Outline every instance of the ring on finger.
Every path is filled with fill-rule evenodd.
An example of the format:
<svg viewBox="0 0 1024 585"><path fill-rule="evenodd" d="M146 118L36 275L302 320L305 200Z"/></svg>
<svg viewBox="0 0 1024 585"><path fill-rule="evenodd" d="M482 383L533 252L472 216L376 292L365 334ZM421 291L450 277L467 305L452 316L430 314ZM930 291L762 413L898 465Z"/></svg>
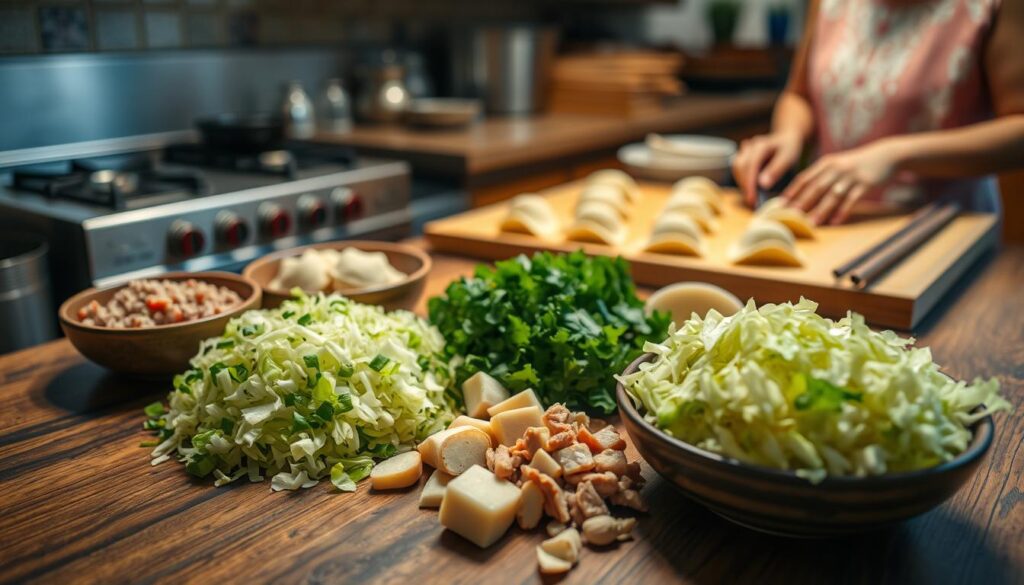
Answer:
<svg viewBox="0 0 1024 585"><path fill-rule="evenodd" d="M845 196L852 186L851 182L845 181L840 182L836 182L829 190L829 195L831 196L840 197Z"/></svg>

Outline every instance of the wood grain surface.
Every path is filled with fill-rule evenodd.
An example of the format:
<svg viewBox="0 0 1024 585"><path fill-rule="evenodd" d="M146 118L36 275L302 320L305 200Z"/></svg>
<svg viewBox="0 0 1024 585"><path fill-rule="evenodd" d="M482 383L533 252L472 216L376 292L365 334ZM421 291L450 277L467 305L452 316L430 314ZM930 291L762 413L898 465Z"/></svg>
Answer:
<svg viewBox="0 0 1024 585"><path fill-rule="evenodd" d="M329 482L295 493L271 493L268 483L241 482L222 489L190 478L176 462L150 467L148 451L137 445L149 436L141 430L143 406L167 392L168 380L122 380L89 363L62 340L0 358L0 583L89 583L148 582L185 583L539 583L534 548L542 536L514 529L493 547L483 551L440 528L434 511L417 509L417 488L390 493L373 493L364 481L355 494L335 494ZM1024 247L1011 247L974 268L924 325L920 343L931 346L936 360L953 376L997 375L1019 412L997 417L995 442L979 473L949 502L928 514L883 532L837 541L799 541L763 535L728 523L690 502L645 467L650 482L643 492L654 512L640 518L635 540L601 551L586 550L579 565L564 579L564 583L985 583L1024 582L1024 310ZM438 255L426 295L439 294L452 278L471 272L472 261Z"/></svg>
<svg viewBox="0 0 1024 585"><path fill-rule="evenodd" d="M345 133L320 132L315 140L347 145L384 155L398 156L426 166L470 175L525 165L608 148L616 148L630 141L641 140L648 132L678 132L740 122L770 115L776 95L775 91L760 91L747 94L723 95L691 95L680 98L664 108L626 118L579 114L549 113L532 116L491 117L465 128L423 130L397 125L360 125Z"/></svg>
<svg viewBox="0 0 1024 585"><path fill-rule="evenodd" d="M734 190L724 190L722 214L716 218L717 228L705 236L706 251L703 257L653 253L643 251L669 197L671 185L658 183L640 183L641 195L625 223L628 235L622 245L610 246L567 240L563 234L544 240L531 235L503 232L500 225L507 215L510 202L502 202L427 223L425 233L436 249L490 259L541 250L572 251L581 248L592 254L621 255L631 262L633 276L639 283L654 286L689 280L710 282L730 290L743 300L754 297L759 303L797 301L802 295L817 301L823 314L841 318L850 309L863 313L870 323L885 327L913 328L927 313L959 275L998 241L998 215L964 212L864 289L856 288L846 279L836 281L832 269L904 226L908 216L883 209L840 226L817 227L815 239L798 239L795 246L805 262L803 267L742 266L731 263L730 250L748 228L753 215ZM571 225L585 180L579 180L542 191L566 230Z"/></svg>

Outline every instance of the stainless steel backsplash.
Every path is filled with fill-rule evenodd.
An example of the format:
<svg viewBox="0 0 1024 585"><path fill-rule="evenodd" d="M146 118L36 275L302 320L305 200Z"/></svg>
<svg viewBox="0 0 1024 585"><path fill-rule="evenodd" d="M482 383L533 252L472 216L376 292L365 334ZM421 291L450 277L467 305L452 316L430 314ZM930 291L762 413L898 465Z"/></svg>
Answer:
<svg viewBox="0 0 1024 585"><path fill-rule="evenodd" d="M253 112L275 110L281 97L282 83L298 79L312 96L319 92L326 79L346 75L349 60L344 52L335 48L279 49L243 49L103 54L65 54L0 58L0 152L189 129L197 116L227 112Z"/></svg>

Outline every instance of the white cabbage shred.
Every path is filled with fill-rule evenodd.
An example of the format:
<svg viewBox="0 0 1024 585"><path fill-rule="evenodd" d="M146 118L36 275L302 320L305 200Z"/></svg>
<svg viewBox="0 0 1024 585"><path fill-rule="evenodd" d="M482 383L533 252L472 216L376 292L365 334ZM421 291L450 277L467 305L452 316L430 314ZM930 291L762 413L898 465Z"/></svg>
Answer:
<svg viewBox="0 0 1024 585"><path fill-rule="evenodd" d="M321 296L301 296L274 310L249 311L229 322L223 336L203 341L189 371L174 377L174 389L168 396L169 407L147 424L164 438L152 453L155 464L175 454L195 476L213 476L219 486L244 476L257 483L269 475L273 491L309 488L328 475L339 489L350 492L372 467L374 461L412 448L415 443L444 428L455 417L455 401L447 394L448 368L436 358L445 343L437 329L405 310L387 313L380 308L360 304L338 295Z"/></svg>
<svg viewBox="0 0 1024 585"><path fill-rule="evenodd" d="M951 459L966 449L972 437L969 425L991 413L1012 407L999 393L999 381L977 379L969 384L952 380L940 371L927 348L912 348L913 339L902 338L890 331L873 332L856 312L836 322L816 315L817 304L803 298L797 303L757 306L751 301L738 313L727 318L712 309L704 319L694 315L660 344L648 343L644 350L657 355L633 374L619 378L637 406L643 406L647 420L682 441L743 462L789 470L815 483L830 476L867 476L926 468Z"/></svg>

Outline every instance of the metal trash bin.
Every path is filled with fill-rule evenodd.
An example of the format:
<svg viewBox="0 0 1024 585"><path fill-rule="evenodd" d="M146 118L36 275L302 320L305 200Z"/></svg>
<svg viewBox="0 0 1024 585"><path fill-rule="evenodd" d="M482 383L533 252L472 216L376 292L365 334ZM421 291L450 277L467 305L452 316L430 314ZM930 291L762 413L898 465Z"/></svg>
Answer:
<svg viewBox="0 0 1024 585"><path fill-rule="evenodd" d="M57 331L48 272L48 245L44 240L32 235L11 233L0 235L0 354L39 344L57 337Z"/></svg>

